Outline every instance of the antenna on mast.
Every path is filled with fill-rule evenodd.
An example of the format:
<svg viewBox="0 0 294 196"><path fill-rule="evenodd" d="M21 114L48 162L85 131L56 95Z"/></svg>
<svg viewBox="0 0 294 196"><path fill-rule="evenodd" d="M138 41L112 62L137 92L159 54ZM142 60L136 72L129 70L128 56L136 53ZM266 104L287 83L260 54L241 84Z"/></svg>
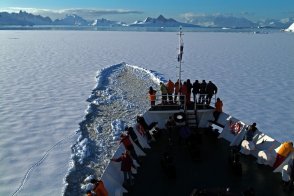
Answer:
<svg viewBox="0 0 294 196"><path fill-rule="evenodd" d="M179 64L179 88L181 88L181 75L182 69L181 71L181 66L183 62L182 59L183 55L183 51L184 45L182 37L183 33L182 32L182 27L180 27L180 30L178 34L179 36L179 40L178 57L177 57Z"/></svg>

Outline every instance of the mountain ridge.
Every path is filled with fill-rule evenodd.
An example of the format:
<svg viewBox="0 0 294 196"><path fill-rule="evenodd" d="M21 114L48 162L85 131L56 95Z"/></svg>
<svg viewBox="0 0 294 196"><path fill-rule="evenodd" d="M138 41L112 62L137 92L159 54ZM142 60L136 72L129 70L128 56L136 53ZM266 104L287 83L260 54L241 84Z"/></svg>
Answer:
<svg viewBox="0 0 294 196"><path fill-rule="evenodd" d="M64 18L60 19L53 20L49 17L45 17L40 15L36 15L23 11L19 11L19 13L0 12L0 25L7 26L13 25L20 26L50 25L56 26L60 25L71 26L85 26L118 27L122 26L139 27L180 27L178 26L187 27L205 27L228 28L270 28L285 29L289 27L294 21L294 17L281 20L269 19L262 21L257 22L253 22L248 19L240 17L226 16L221 15L215 16L205 16L199 17L192 19L186 20L186 22L180 22L172 18L166 18L162 15L160 15L156 18L148 17L142 21L136 21L132 23L128 24L124 22L120 21L113 21L103 18L92 20L87 20L75 14L71 15L66 15Z"/></svg>

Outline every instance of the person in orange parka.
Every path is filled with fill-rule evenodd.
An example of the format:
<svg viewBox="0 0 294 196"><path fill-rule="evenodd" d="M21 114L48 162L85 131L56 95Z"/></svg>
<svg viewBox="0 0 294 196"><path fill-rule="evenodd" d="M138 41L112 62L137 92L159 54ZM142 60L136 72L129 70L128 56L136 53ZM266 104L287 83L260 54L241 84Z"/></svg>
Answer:
<svg viewBox="0 0 294 196"><path fill-rule="evenodd" d="M273 168L277 168L286 158L291 152L294 152L293 143L294 142L286 142L282 143L279 147L279 149L277 153L275 162L273 166Z"/></svg>
<svg viewBox="0 0 294 196"><path fill-rule="evenodd" d="M215 121L217 121L219 117L219 116L222 112L223 103L220 98L217 98L217 100L215 104L215 111L213 112L214 120Z"/></svg>
<svg viewBox="0 0 294 196"><path fill-rule="evenodd" d="M93 195L100 196L108 196L108 192L105 187L103 181L101 180L92 179L91 182L93 184L94 184L93 192L96 194L92 194L92 191L87 191L87 196L95 196Z"/></svg>
<svg viewBox="0 0 294 196"><path fill-rule="evenodd" d="M151 87L153 86L150 86L148 93L149 95L149 99L151 104L151 108L153 106L155 106L156 96L156 92L158 92Z"/></svg>
<svg viewBox="0 0 294 196"><path fill-rule="evenodd" d="M173 96L175 85L170 79L169 80L166 85L167 86L168 96L169 103L173 103Z"/></svg>
<svg viewBox="0 0 294 196"><path fill-rule="evenodd" d="M185 96L186 105L189 104L189 100L190 100L187 95L188 95L187 83L185 81L184 84L181 86L180 91L180 98L181 104L184 104L184 98Z"/></svg>

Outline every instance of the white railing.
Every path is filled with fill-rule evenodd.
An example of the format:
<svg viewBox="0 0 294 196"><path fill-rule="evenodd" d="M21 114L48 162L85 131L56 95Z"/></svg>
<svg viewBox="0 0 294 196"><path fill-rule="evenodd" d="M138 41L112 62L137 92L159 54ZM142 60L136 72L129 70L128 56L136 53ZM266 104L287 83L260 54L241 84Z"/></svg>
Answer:
<svg viewBox="0 0 294 196"><path fill-rule="evenodd" d="M172 106L180 106L184 109L186 109L186 96L184 95L178 95L176 98L174 94L172 95L166 95L158 94L156 95L155 96L155 101L153 106L151 103L151 108L155 106L169 107Z"/></svg>
<svg viewBox="0 0 294 196"><path fill-rule="evenodd" d="M177 97L175 94L170 95L166 94L168 95L157 94L155 99L154 105L151 105L151 108L155 106L159 106L168 107L172 105L177 105L182 106L182 108L186 110L187 106L187 102L186 97L185 95L179 95L178 93ZM190 99L190 103L194 102L194 110L198 107L196 106L201 106L205 107L211 105L215 106L214 105L216 101L216 95L214 94L209 102L207 95L208 94L196 94L195 99L194 101L194 97L193 94L191 94Z"/></svg>

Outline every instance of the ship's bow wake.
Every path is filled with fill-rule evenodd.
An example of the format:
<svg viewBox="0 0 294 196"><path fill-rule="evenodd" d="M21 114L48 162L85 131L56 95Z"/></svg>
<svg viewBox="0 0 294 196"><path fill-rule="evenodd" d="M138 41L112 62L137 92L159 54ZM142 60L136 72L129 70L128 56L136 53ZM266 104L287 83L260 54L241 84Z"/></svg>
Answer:
<svg viewBox="0 0 294 196"><path fill-rule="evenodd" d="M121 63L121 64L111 66L100 71L97 75L97 85L88 99L90 103L85 118L80 124L80 128L79 132L80 136L76 143L72 147L72 160L70 168L65 180L66 186L64 191L64 195L81 195L85 193L81 186L81 184L87 176L94 175L97 177L101 177L112 156L119 145L118 140L120 134L126 125L132 126L135 122L136 116L143 113L149 107L149 103L147 93L150 86L157 89L160 81L163 80L157 73L142 68Z"/></svg>

